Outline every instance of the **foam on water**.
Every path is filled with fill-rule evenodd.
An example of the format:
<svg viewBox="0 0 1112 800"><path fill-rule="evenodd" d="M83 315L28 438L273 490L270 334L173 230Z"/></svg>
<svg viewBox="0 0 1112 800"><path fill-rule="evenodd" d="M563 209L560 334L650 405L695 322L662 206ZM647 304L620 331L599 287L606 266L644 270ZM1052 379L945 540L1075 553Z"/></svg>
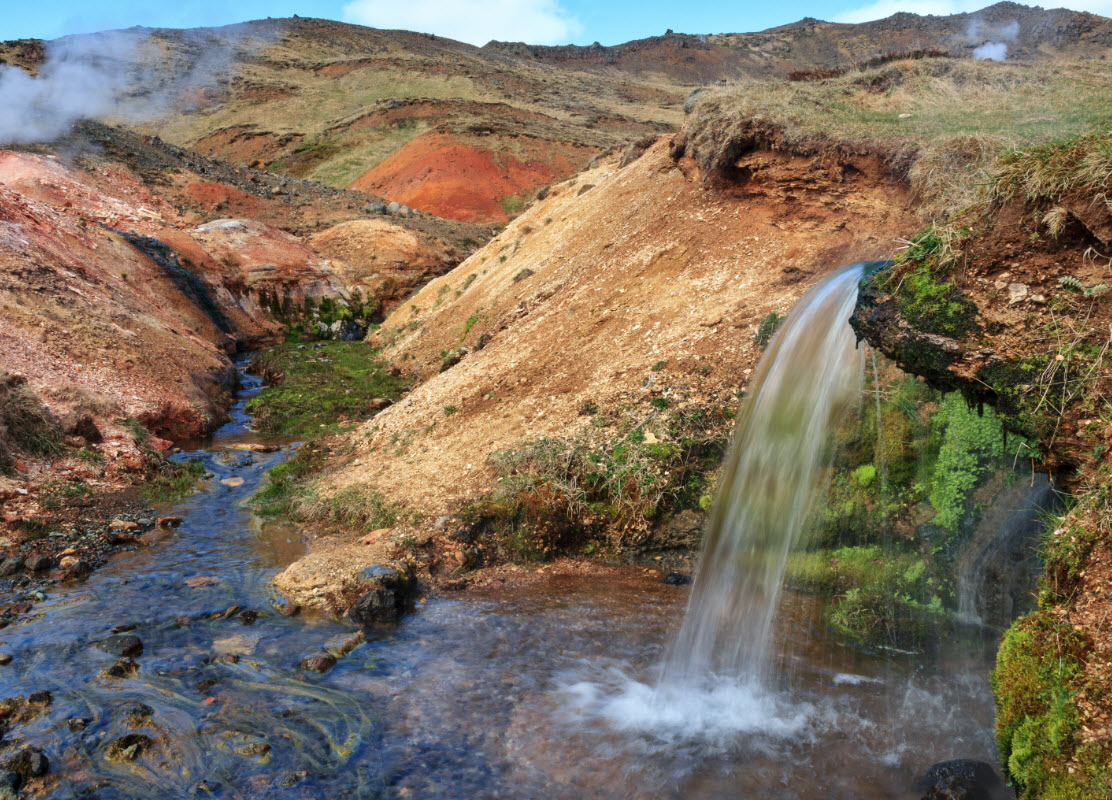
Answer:
<svg viewBox="0 0 1112 800"><path fill-rule="evenodd" d="M698 686L671 684L656 685L636 680L616 668L600 680L583 680L563 686L565 713L579 721L592 720L603 722L612 730L640 737L644 748L666 750L685 745L697 747L707 755L727 753L743 749L768 753L783 742L812 742L819 730L831 725L830 710L768 690L754 681L740 681L736 678L710 676Z"/></svg>

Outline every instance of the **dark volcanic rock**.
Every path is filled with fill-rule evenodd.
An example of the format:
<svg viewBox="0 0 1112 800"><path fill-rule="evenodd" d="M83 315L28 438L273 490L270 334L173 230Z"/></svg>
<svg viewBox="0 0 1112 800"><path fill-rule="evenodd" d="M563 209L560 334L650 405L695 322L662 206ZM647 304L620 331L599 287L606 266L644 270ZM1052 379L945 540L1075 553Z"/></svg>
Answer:
<svg viewBox="0 0 1112 800"><path fill-rule="evenodd" d="M4 768L5 772L14 772L18 774L21 783L33 777L41 777L49 772L49 761L39 748L25 748L5 763Z"/></svg>
<svg viewBox="0 0 1112 800"><path fill-rule="evenodd" d="M109 637L99 644L100 648L116 656L122 656L135 657L143 654L143 645L141 640L137 636L130 634L117 634Z"/></svg>
<svg viewBox="0 0 1112 800"><path fill-rule="evenodd" d="M377 587L360 596L347 612L349 618L358 625L367 625L381 623L389 624L397 622L401 615L399 597L395 591L382 587Z"/></svg>
<svg viewBox="0 0 1112 800"><path fill-rule="evenodd" d="M915 788L917 792L924 792L921 800L1004 800L1011 796L992 766L984 762L964 759L957 759L936 764L929 768L923 778L918 781Z"/></svg>

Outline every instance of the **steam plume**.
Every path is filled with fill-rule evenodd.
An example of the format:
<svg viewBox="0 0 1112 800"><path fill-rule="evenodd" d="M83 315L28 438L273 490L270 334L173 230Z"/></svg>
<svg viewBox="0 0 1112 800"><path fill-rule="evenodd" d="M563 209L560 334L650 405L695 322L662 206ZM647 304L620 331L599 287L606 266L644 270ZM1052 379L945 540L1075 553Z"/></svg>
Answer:
<svg viewBox="0 0 1112 800"><path fill-rule="evenodd" d="M66 133L76 121L87 116L133 122L150 118L189 101L201 88L216 87L226 79L229 65L275 38L277 31L239 25L222 28L181 31L155 31L135 29L59 38L45 44L45 59L34 77L15 66L0 64L0 143L49 142Z"/></svg>

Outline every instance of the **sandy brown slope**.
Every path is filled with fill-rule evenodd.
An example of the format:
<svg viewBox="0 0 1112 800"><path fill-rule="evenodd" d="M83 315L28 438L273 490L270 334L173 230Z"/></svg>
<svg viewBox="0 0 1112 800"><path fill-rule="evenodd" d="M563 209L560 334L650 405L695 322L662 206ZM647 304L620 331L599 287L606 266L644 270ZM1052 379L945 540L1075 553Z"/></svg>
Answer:
<svg viewBox="0 0 1112 800"><path fill-rule="evenodd" d="M613 158L555 187L492 242L446 276L435 280L389 317L376 337L396 366L429 378L405 399L351 433L344 455L316 488L324 498L348 489L372 490L431 521L481 496L495 479L486 457L493 451L543 436L567 437L591 423L592 415L620 408L648 408L651 398L665 396L680 407L727 401L744 385L758 354L752 338L757 322L772 310L784 312L821 276L849 261L884 257L909 221L904 187L866 157L859 158L854 169L759 150L746 156L750 181L722 189L708 188L693 161L673 162L667 137L624 169ZM316 555L278 582L285 592L323 584L311 567L315 561L342 583L342 563L366 563L377 547L349 544L342 535L316 545ZM475 346L481 337L490 341L441 374L442 355L461 345Z"/></svg>

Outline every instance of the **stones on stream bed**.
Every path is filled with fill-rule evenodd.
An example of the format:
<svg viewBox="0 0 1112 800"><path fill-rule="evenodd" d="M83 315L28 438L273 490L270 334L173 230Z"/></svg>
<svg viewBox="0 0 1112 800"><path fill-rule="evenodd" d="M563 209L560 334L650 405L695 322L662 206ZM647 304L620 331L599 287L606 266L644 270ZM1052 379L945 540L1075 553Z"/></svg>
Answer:
<svg viewBox="0 0 1112 800"><path fill-rule="evenodd" d="M9 788L16 789L30 778L41 777L49 772L49 761L40 748L30 747L22 750L4 763L3 769L0 773L3 777L2 783L6 785L11 783L13 773L15 777L15 785Z"/></svg>
<svg viewBox="0 0 1112 800"><path fill-rule="evenodd" d="M299 669L312 672L323 673L328 671L336 665L337 661L336 657L328 653L319 653L307 657L300 662Z"/></svg>
<svg viewBox="0 0 1112 800"><path fill-rule="evenodd" d="M406 603L416 588L416 582L413 567L405 561L393 561L383 565L374 564L366 566L358 573L358 580L366 589L347 610L346 615L355 624L366 626L376 624L392 624L398 621Z"/></svg>
<svg viewBox="0 0 1112 800"><path fill-rule="evenodd" d="M132 658L127 656L119 658L116 663L97 672L97 677L103 679L124 679L133 677L137 674L139 667L138 663Z"/></svg>
<svg viewBox="0 0 1112 800"><path fill-rule="evenodd" d="M100 643L98 647L113 655L120 656L135 657L143 654L143 644L140 638L132 634L115 634L107 638Z"/></svg>
<svg viewBox="0 0 1112 800"><path fill-rule="evenodd" d="M923 793L921 800L1004 800L1011 796L993 767L985 762L966 759L957 759L938 763L930 767L922 778L916 782L915 791Z"/></svg>
<svg viewBox="0 0 1112 800"><path fill-rule="evenodd" d="M271 751L271 746L265 742L253 742L235 748L235 754L246 757L259 757L267 755Z"/></svg>
<svg viewBox="0 0 1112 800"><path fill-rule="evenodd" d="M668 585L684 585L691 584L693 581L691 577L680 573L670 572L663 578L661 582Z"/></svg>
<svg viewBox="0 0 1112 800"><path fill-rule="evenodd" d="M109 760L120 762L133 762L141 755L151 748L154 743L150 737L139 733L130 733L116 739L107 746L105 754Z"/></svg>

